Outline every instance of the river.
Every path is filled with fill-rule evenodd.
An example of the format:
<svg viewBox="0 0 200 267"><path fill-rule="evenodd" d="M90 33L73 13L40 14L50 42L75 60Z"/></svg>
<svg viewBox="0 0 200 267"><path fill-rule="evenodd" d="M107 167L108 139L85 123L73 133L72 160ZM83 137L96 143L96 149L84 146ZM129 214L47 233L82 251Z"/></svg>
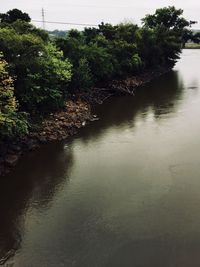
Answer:
<svg viewBox="0 0 200 267"><path fill-rule="evenodd" d="M0 179L0 265L11 267L150 267L200 267L200 103L200 50L184 50L180 60L173 71L137 90L134 97L127 96L110 98L102 105L96 107L95 112L100 119L81 129L78 135L64 142L56 142L42 147L36 151L26 154L20 161L12 173Z"/></svg>

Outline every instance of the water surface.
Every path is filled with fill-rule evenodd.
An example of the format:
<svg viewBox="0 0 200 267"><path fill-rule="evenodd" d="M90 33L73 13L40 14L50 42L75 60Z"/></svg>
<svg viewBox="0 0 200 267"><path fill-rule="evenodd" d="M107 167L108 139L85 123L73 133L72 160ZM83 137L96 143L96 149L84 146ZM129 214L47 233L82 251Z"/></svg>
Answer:
<svg viewBox="0 0 200 267"><path fill-rule="evenodd" d="M0 265L19 267L153 267L200 267L200 122L200 50L185 50L180 61L174 70L137 91L135 97L114 97L96 108L95 112L100 119L81 130L77 136L66 142L53 143L27 155L21 159L15 170L9 175L0 180Z"/></svg>

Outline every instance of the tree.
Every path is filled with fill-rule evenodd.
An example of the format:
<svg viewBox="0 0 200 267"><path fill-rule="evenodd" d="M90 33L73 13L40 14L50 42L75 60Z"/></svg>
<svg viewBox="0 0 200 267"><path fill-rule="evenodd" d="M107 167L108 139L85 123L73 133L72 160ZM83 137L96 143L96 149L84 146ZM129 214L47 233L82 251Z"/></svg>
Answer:
<svg viewBox="0 0 200 267"><path fill-rule="evenodd" d="M31 20L28 14L27 13L23 13L21 10L17 9L12 9L14 10L11 10L6 13L1 13L0 15L0 19L1 23L9 23L9 24L14 22L18 20L21 20L26 22L30 22Z"/></svg>
<svg viewBox="0 0 200 267"><path fill-rule="evenodd" d="M195 43L199 44L200 42L200 32L195 32L197 33L193 33L191 37L190 35L191 42L192 41Z"/></svg>
<svg viewBox="0 0 200 267"><path fill-rule="evenodd" d="M159 27L174 30L182 30L186 27L192 26L190 25L194 23L193 21L188 21L184 18L182 17L183 13L183 10L181 9L177 9L173 6L171 6L169 7L161 8L156 10L155 14L152 15L148 15L144 18L142 20L144 26L150 28L154 28Z"/></svg>
<svg viewBox="0 0 200 267"><path fill-rule="evenodd" d="M106 39L110 40L114 40L116 37L116 30L117 26L113 26L113 25L108 23L104 24L103 21L99 26L99 33L103 35L103 37L104 35Z"/></svg>
<svg viewBox="0 0 200 267"><path fill-rule="evenodd" d="M91 27L89 28L85 28L83 34L85 38L86 44L89 44L95 37L96 39L97 34L98 36L100 32L99 29L95 28L91 28Z"/></svg>
<svg viewBox="0 0 200 267"><path fill-rule="evenodd" d="M113 77L114 72L114 68L112 60L112 56L109 52L108 49L97 45L97 43L92 43L84 47L83 52L84 55L88 62L89 67L93 76L94 82L97 83L103 83L109 80Z"/></svg>
<svg viewBox="0 0 200 267"><path fill-rule="evenodd" d="M86 58L81 58L79 61L78 66L75 68L73 68L73 74L71 84L71 88L75 89L76 90L86 90L84 89L90 90L93 84L94 79L88 62Z"/></svg>
<svg viewBox="0 0 200 267"><path fill-rule="evenodd" d="M9 27L14 29L17 33L22 34L29 34L29 33L41 38L43 41L47 43L49 41L49 37L48 33L44 30L37 28L32 24L21 20L18 20L9 25L5 24L1 26L3 27Z"/></svg>
<svg viewBox="0 0 200 267"><path fill-rule="evenodd" d="M5 28L0 28L0 49L4 54L9 66L12 75L16 77L14 82L15 88L15 95L19 103L20 110L27 111L33 114L38 113L47 113L64 106L65 97L67 92L67 87L71 77L71 65L67 60L63 60L62 53L56 50L55 46L47 43L38 35L29 33L20 34L12 28L7 27Z"/></svg>
<svg viewBox="0 0 200 267"><path fill-rule="evenodd" d="M138 52L142 61L143 67L144 69L148 69L154 67L155 69L155 66L158 67L160 66L160 63L163 58L161 55L162 54L161 47L159 47L157 40L157 35L155 31L155 30L143 27L138 30L138 37L137 44Z"/></svg>
<svg viewBox="0 0 200 267"><path fill-rule="evenodd" d="M63 53L57 50L55 46L49 43L44 49L44 50L40 56L37 59L36 65L32 68L27 70L27 75L22 86L23 92L21 92L21 98L23 102L26 106L26 110L33 113L39 113L45 114L59 109L64 107L66 96L68 93L68 89L69 83L71 79L71 65L67 59L63 60Z"/></svg>
<svg viewBox="0 0 200 267"><path fill-rule="evenodd" d="M79 62L79 61L83 56L83 46L85 45L84 38L80 38L81 35L77 35L77 38L70 34L65 39L63 38L59 38L55 40L55 43L58 49L62 51L63 51L63 53L65 58L69 58L70 62L74 65L72 66L78 66Z"/></svg>
<svg viewBox="0 0 200 267"><path fill-rule="evenodd" d="M122 40L127 42L128 43L132 44L137 42L138 36L138 31L139 27L136 25L131 23L120 23L116 28L116 39Z"/></svg>
<svg viewBox="0 0 200 267"><path fill-rule="evenodd" d="M2 55L1 53L0 56L0 140L17 137L27 133L28 131L28 125L26 117L27 116L23 113L19 113L17 110L17 102L14 96L13 80L12 79L8 74L7 69L7 63L3 60Z"/></svg>
<svg viewBox="0 0 200 267"><path fill-rule="evenodd" d="M192 32L189 29L190 26L196 22L192 21L189 21L182 17L183 13L183 9L177 9L173 6L171 7L162 8L156 10L155 14L151 15L147 15L143 20L142 18L143 28L148 30L152 30L157 44L158 50L161 60L158 65L166 65L170 67L173 67L179 57L182 48Z"/></svg>

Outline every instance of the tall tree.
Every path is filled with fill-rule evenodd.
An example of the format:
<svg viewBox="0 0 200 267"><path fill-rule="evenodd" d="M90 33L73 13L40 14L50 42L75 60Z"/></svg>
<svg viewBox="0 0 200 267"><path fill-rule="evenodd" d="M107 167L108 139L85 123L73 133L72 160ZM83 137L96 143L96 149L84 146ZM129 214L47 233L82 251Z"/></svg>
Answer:
<svg viewBox="0 0 200 267"><path fill-rule="evenodd" d="M182 47L184 47L185 42L189 39L191 35L191 31L190 29L191 25L195 23L194 21L190 21L186 20L183 16L183 9L177 9L173 6L162 8L156 10L156 12L152 15L147 15L143 20L142 18L143 28L148 30L152 30L155 36L156 44L158 48L158 53L160 57L162 65L163 63L171 67L173 67L180 55Z"/></svg>
<svg viewBox="0 0 200 267"><path fill-rule="evenodd" d="M157 28L155 27L177 30L182 30L186 27L188 27L195 23L194 21L188 21L184 18L182 17L183 13L183 10L181 9L177 9L173 6L171 6L169 7L161 8L156 10L155 14L151 15L146 15L142 20L144 26L150 28Z"/></svg>

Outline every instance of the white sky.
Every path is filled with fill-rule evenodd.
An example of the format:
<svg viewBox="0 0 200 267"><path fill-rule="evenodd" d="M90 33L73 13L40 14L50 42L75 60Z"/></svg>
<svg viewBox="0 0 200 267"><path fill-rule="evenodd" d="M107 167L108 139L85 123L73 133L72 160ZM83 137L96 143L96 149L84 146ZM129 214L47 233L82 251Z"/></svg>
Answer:
<svg viewBox="0 0 200 267"><path fill-rule="evenodd" d="M41 20L41 9L44 8L45 12L45 20L66 22L81 23L98 24L103 21L112 23L114 24L128 20L138 24L140 23L140 19L149 13L153 13L156 8L165 7L171 5L184 9L184 14L185 18L198 21L199 20L198 24L193 27L196 28L200 28L200 0L123 0L125 1L117 0L70 0L19 0L0 0L0 13L4 13L11 9L16 8L28 13L32 19ZM46 24L46 29L59 29L80 28L76 26ZM35 25L41 27L41 23L35 23Z"/></svg>

